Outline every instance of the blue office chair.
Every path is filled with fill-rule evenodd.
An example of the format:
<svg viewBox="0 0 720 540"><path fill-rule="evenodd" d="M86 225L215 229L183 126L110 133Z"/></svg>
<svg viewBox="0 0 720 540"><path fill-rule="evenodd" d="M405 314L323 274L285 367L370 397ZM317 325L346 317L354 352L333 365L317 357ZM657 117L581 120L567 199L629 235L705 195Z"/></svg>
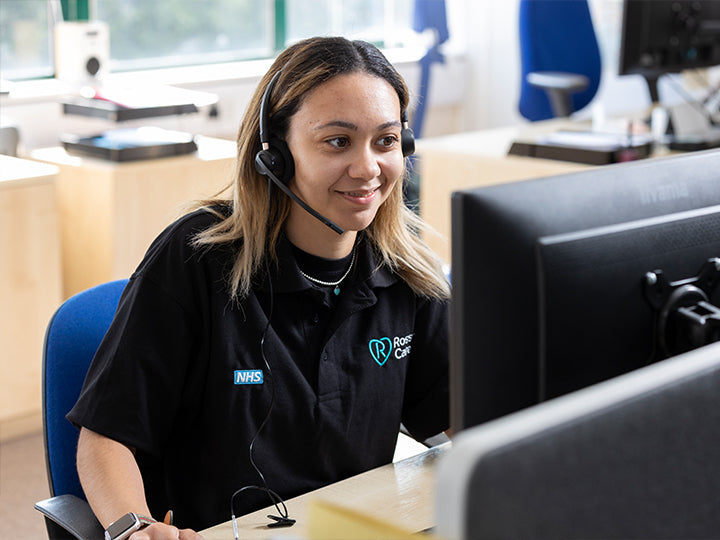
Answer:
<svg viewBox="0 0 720 540"><path fill-rule="evenodd" d="M93 356L108 328L116 310L121 293L127 283L125 279L102 284L77 294L65 301L58 309L50 320L46 333L43 354L43 420L46 463L51 498L39 502L34 505L45 517L48 536L51 540L75 537L82 540L104 539L104 531L86 500L79 481L75 463L78 436L80 432L65 417L77 399Z"/></svg>
<svg viewBox="0 0 720 540"><path fill-rule="evenodd" d="M601 75L601 60L599 47L587 0L521 0L519 8L519 28L521 63L521 93L519 103L520 114L532 121L568 116L586 106L594 97L599 87Z"/></svg>

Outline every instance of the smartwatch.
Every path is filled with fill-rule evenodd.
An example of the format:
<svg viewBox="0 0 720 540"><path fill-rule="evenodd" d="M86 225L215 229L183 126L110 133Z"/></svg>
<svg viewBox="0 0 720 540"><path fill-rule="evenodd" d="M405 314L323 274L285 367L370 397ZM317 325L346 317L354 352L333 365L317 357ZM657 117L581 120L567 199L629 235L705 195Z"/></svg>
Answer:
<svg viewBox="0 0 720 540"><path fill-rule="evenodd" d="M124 515L110 525L105 531L105 540L123 540L127 538L142 527L156 523L156 520L130 512Z"/></svg>

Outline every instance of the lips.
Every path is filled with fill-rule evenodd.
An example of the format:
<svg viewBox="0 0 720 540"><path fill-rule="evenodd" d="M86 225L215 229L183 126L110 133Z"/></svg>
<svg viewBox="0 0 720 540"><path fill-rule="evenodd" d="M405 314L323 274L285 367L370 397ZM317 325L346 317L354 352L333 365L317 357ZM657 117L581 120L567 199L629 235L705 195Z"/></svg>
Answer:
<svg viewBox="0 0 720 540"><path fill-rule="evenodd" d="M370 197L376 193L380 186L369 190L340 192L344 195L357 198L366 198Z"/></svg>

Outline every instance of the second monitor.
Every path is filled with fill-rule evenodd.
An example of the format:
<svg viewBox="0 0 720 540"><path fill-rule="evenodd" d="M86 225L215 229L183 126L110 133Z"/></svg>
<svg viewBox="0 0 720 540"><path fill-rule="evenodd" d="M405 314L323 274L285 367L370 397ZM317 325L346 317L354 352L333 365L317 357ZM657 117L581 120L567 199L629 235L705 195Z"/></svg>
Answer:
<svg viewBox="0 0 720 540"><path fill-rule="evenodd" d="M720 236L720 152L710 151L689 155L607 166L568 175L468 190L453 194L452 203L451 420L455 432L618 375L720 338Z"/></svg>

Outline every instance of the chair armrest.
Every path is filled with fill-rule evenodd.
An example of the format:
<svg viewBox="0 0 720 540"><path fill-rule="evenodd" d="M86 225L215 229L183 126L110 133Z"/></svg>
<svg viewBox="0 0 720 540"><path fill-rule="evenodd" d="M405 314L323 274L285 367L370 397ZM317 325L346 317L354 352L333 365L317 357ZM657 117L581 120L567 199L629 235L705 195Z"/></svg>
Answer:
<svg viewBox="0 0 720 540"><path fill-rule="evenodd" d="M60 526L80 540L104 540L104 530L87 502L73 495L65 494L37 502L34 507L48 519Z"/></svg>

